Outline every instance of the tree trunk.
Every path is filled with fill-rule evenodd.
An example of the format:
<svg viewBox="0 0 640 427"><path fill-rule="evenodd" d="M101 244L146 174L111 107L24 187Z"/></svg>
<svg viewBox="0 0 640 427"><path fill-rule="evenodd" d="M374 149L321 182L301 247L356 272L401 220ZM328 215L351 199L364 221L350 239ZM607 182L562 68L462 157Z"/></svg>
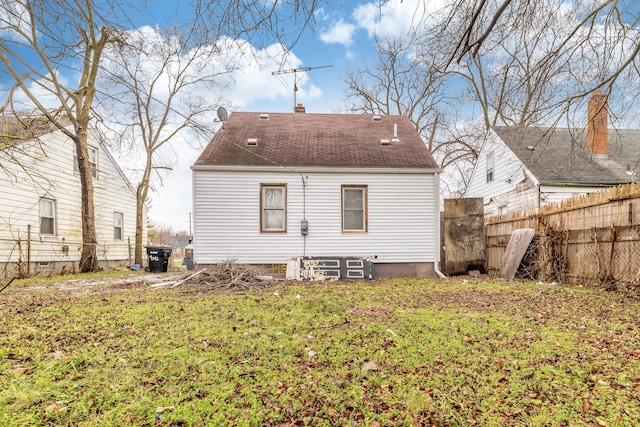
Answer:
<svg viewBox="0 0 640 427"><path fill-rule="evenodd" d="M95 225L94 199L92 169L89 160L87 140L87 127L79 127L75 141L81 185L81 214L82 236L83 241L79 266L79 270L81 273L98 271L99 267L97 253L97 239Z"/></svg>
<svg viewBox="0 0 640 427"><path fill-rule="evenodd" d="M143 243L142 239L143 235L144 219L144 209L148 195L152 166L153 165L152 160L153 152L147 149L146 164L142 177L136 189L136 234L135 239L136 243L135 248L135 263L142 265L143 263Z"/></svg>
<svg viewBox="0 0 640 427"><path fill-rule="evenodd" d="M140 197L140 192L138 189L138 194L136 198L136 225L135 240L134 259L136 264L143 265L143 243L142 239L143 235L144 219L144 205L145 201Z"/></svg>

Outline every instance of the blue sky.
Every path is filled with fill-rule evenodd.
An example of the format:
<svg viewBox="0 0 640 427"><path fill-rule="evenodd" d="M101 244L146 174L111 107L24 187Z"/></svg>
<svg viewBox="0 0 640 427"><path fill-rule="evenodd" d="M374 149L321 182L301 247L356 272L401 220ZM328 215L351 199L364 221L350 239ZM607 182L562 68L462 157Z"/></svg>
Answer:
<svg viewBox="0 0 640 427"><path fill-rule="evenodd" d="M348 113L343 101L343 86L342 77L347 69L357 69L375 61L374 37L391 35L400 36L406 35L415 17L416 11L422 11L422 0L391 0L384 2L373 1L349 1L329 2L315 12L315 31L306 31L292 50L290 61L279 69L285 70L307 67L319 67L304 73L296 73L298 90L296 100L304 105L308 113ZM264 61L260 66L253 63L234 75L236 82L226 94L232 100L236 107L225 105L231 114L233 110L264 112L291 112L294 104L293 73L271 75L280 68L275 62ZM149 215L153 223L171 226L175 231L188 230L192 203L190 166L198 156L200 150L180 146L175 148L178 162L172 174L163 180L164 186L151 196L151 207ZM259 51L256 57L262 57Z"/></svg>
<svg viewBox="0 0 640 427"><path fill-rule="evenodd" d="M376 62L375 37L406 36L417 18L422 17L425 3L432 11L445 0L354 0L331 1L320 1L315 13L312 27L303 33L290 52L284 51L281 46L262 40L266 45L256 46L245 40L243 48L249 51L239 70L233 73L233 82L223 95L229 100L223 105L232 115L234 110L265 112L292 112L294 104L294 73L272 75L274 71L313 67L310 71L295 74L299 90L295 93L296 101L304 105L308 113L349 113L343 99L344 95L342 79L348 69L356 70ZM151 192L148 200L150 204L149 217L152 224L170 226L175 231L188 231L192 200L191 166L208 140L202 140L198 148L176 141L171 148L162 152L162 156L173 164L173 171L162 179L162 183L155 181L155 192ZM191 18L186 8L187 2L169 2L158 0L142 3L153 8L141 11L132 11L125 16L131 24L129 31L153 31L153 27L172 26L187 22ZM137 184L135 175L140 158L127 153L121 156L112 150L121 167L131 179L133 186ZM70 59L69 64L59 68L61 78L72 88L79 74L72 68L80 66ZM34 84L31 89L44 101L53 99ZM21 100L28 107L31 101L17 93L16 97L17 105ZM14 81L0 81L0 91L11 86Z"/></svg>

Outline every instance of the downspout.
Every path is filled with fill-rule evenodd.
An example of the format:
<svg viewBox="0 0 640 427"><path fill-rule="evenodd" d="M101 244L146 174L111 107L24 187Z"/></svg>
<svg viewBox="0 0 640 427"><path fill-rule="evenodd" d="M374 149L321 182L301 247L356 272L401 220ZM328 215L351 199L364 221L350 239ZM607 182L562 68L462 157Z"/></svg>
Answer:
<svg viewBox="0 0 640 427"><path fill-rule="evenodd" d="M306 221L306 183L304 175L301 175L302 182L303 188L303 221ZM307 234L303 234L303 257L307 256L306 255L306 240Z"/></svg>
<svg viewBox="0 0 640 427"><path fill-rule="evenodd" d="M446 278L446 276L439 270L440 258L441 233L440 232L441 228L440 221L441 223L440 206L439 200L440 196L440 173L434 173L435 185L435 202L436 224L436 237L437 247L436 256L434 264L434 270L437 275L441 278Z"/></svg>

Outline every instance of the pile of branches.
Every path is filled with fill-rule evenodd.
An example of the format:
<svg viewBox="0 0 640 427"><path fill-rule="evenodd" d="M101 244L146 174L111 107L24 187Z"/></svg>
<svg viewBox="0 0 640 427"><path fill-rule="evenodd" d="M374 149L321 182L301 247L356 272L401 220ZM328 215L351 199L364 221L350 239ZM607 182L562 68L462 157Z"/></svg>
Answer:
<svg viewBox="0 0 640 427"><path fill-rule="evenodd" d="M184 279L175 283L170 287L187 286L197 288L201 290L244 290L261 287L266 288L271 282L271 278L265 275L265 270L259 267L249 265L239 264L234 260L228 260L223 262L198 271Z"/></svg>

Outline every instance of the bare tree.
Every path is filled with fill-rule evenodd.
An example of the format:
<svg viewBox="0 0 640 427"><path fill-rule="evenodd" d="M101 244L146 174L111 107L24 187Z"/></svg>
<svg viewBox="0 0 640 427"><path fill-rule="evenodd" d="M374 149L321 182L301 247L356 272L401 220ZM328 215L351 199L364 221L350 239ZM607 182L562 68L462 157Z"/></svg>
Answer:
<svg viewBox="0 0 640 427"><path fill-rule="evenodd" d="M94 118L94 102L101 96L96 87L96 80L101 70L103 55L109 45L122 45L118 22L136 10L136 3L113 0L98 3L88 0L0 0L0 60L3 66L0 72L9 75L15 83L6 105L15 110L27 107L18 103L19 95L24 94L28 101L28 107L35 107L62 132L73 141L76 148L82 193L81 211L83 244L79 268L81 272L98 270L92 174L87 145L87 134ZM294 44L303 29L309 27L318 0L298 0L291 6L279 0L268 2L260 0L236 0L221 2L194 0L189 4L194 18L184 26L192 29L189 33L190 48L198 48L226 34L235 37L246 35L258 39L286 40L290 46ZM154 113L153 119L140 116L140 129L146 130L146 145L154 150L169 139L177 127L164 121L168 118ZM146 92L146 101L156 100L157 90ZM141 201L146 199L147 185L138 188ZM145 110L144 95L138 98L141 115ZM174 81L174 90L182 84L179 75ZM161 122L150 128L148 123L159 118ZM203 106L192 106L202 113ZM129 68L134 75L141 75L134 69ZM157 165L151 163L148 169L153 170ZM172 97L178 97L179 90L175 90ZM159 84L159 80L153 82L154 87Z"/></svg>
<svg viewBox="0 0 640 427"><path fill-rule="evenodd" d="M210 39L218 39L225 36L234 39L242 38L247 40L256 46L262 46L278 42L289 48L293 47L298 41L304 30L313 29L314 13L326 0L273 0L269 1L259 0L237 0L225 1L191 0L194 11L194 26L207 33Z"/></svg>
<svg viewBox="0 0 640 427"><path fill-rule="evenodd" d="M14 110L25 107L18 105L18 91L26 97L31 107L35 107L51 123L73 141L76 149L81 186L82 249L79 267L81 273L98 270L97 245L94 208L92 172L88 154L87 137L92 115L92 108L96 93L95 84L103 52L107 46L117 40L116 32L108 16L104 15L91 0L15 0L2 2L0 42L0 59L4 72L14 80L15 86L9 93L8 105ZM71 68L78 77L69 82L61 75L61 71ZM118 7L115 3L108 6Z"/></svg>
<svg viewBox="0 0 640 427"><path fill-rule="evenodd" d="M192 38L198 35L190 30L177 27L163 30L146 27L123 35L123 44L110 49L105 66L109 71L100 85L106 96L102 105L104 130L110 135L109 139L120 144L119 149L134 153L141 153L142 159L136 175L136 220L135 263L142 264L143 235L145 220L144 213L149 194L154 188L154 183L160 183L164 172L170 171L173 165L166 154L179 152L179 144L195 145L214 132L215 109L221 104L219 94L224 87L221 76L235 69L233 63L223 54L234 42L228 39L223 39L212 45L193 44Z"/></svg>
<svg viewBox="0 0 640 427"><path fill-rule="evenodd" d="M636 2L628 0L607 0L598 2L582 0L565 3L549 0L480 0L472 2L455 0L450 5L439 34L449 41L456 40L450 52L450 68L473 70L475 81L494 82L493 87L487 87L484 107L494 112L499 121L510 124L525 124L544 121L553 122L563 115L568 122L576 111L581 111L586 98L597 89L609 94L616 115L620 117L637 107L637 91L629 92L629 88L638 85L638 54L640 50L640 22ZM485 89L478 83L477 88Z"/></svg>
<svg viewBox="0 0 640 427"><path fill-rule="evenodd" d="M463 164L473 165L477 156L478 147L470 143L460 134L461 130L455 126L455 114L452 107L454 101L448 93L449 78L444 72L442 57L432 50L417 52L413 41L396 39L380 41L376 44L378 56L376 63L370 67L366 66L359 70L348 71L344 79L346 84L345 95L352 111L370 114L397 114L409 117L440 166L454 175L452 179L459 183L451 188L464 184L467 168Z"/></svg>
<svg viewBox="0 0 640 427"><path fill-rule="evenodd" d="M196 0L191 3L193 14L190 24L161 30L148 27L123 35L122 43L109 51L111 60L107 66L110 71L102 87L105 95L104 123L114 138L127 145L121 149L142 152L143 161L136 177L136 192L137 196L135 262L142 263L144 212L150 193L158 185L162 185L163 172L169 173L173 164L167 157L167 153L178 153L180 144L195 144L215 132L214 111L221 103L221 91L229 80L223 77L238 67L235 55L252 55L245 42L236 40L241 36L257 43L281 42L283 46L292 46L304 29L309 28L318 0L296 1L294 8L278 0L271 2L240 0L224 2L204 2Z"/></svg>

